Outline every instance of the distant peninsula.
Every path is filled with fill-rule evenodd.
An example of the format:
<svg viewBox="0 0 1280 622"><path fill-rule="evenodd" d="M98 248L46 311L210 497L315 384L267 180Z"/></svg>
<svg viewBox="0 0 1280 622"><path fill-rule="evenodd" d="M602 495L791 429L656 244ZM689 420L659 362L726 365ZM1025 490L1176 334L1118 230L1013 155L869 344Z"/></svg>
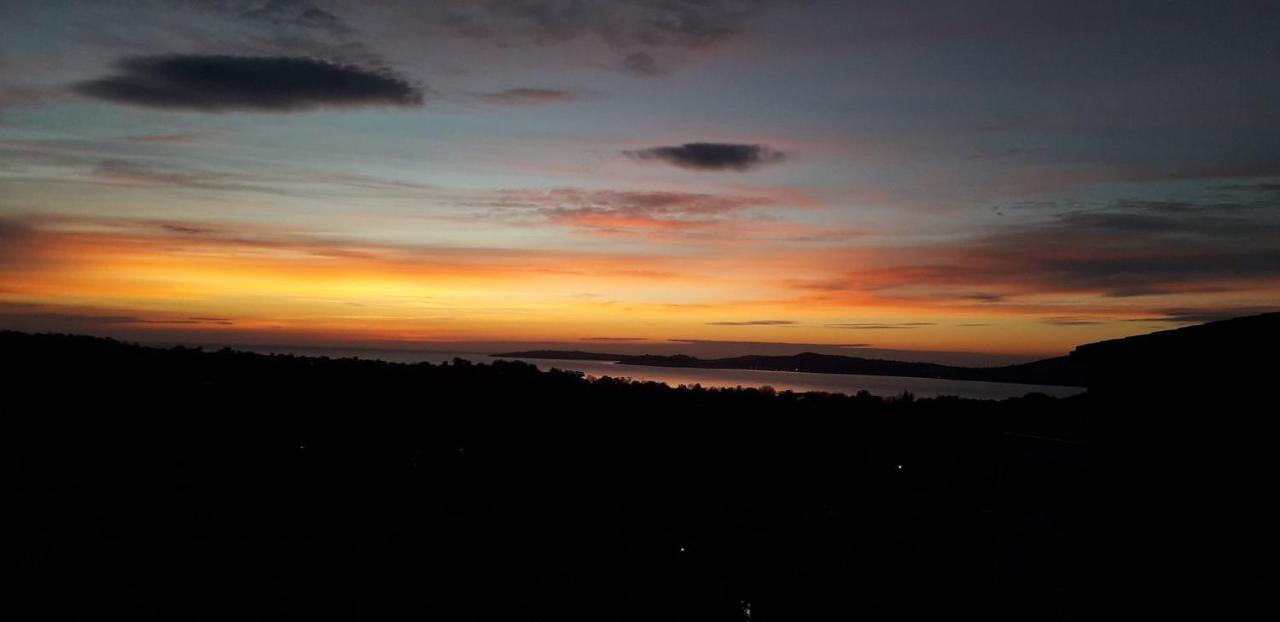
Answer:
<svg viewBox="0 0 1280 622"><path fill-rule="evenodd" d="M1020 364L991 367L965 367L919 362L907 362L807 352L783 356L751 355L725 358L703 359L686 355L627 355L581 351L547 350L496 353L490 356L508 358L582 360L614 362L624 365L719 369L735 369L928 378L1064 386L1085 386L1084 378L1073 368L1069 356L1057 357Z"/></svg>

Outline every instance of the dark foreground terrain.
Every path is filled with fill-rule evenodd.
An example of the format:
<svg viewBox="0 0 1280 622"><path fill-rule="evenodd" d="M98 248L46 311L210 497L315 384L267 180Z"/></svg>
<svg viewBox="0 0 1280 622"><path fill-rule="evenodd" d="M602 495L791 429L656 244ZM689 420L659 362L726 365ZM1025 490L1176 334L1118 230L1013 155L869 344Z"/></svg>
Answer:
<svg viewBox="0 0 1280 622"><path fill-rule="evenodd" d="M437 366L140 347L97 338L3 333L0 342L11 398L5 436L16 475L16 561L23 574L17 593L37 604L45 619L206 620L590 620L1059 619L1080 617L1084 592L1087 395L1063 401L1035 395L1001 402L687 389L547 373L515 361Z"/></svg>

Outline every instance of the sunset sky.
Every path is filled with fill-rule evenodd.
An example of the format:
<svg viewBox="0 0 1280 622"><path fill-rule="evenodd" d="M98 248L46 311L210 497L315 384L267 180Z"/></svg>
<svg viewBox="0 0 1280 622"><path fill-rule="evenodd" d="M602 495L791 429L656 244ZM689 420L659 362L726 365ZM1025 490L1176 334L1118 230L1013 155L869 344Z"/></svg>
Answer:
<svg viewBox="0 0 1280 622"><path fill-rule="evenodd" d="M1273 2L886 2L775 0L535 0L327 2L320 0L0 1L0 328L88 333L163 342L328 344L559 343L601 351L723 341L1040 356L1062 354L1080 343L1280 308L1280 6Z"/></svg>

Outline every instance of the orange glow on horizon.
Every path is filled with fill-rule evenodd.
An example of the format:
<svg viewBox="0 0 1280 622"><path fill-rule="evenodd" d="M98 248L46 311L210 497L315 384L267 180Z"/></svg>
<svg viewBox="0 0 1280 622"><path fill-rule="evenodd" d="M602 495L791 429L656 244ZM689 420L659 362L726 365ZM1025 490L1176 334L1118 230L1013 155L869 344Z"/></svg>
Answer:
<svg viewBox="0 0 1280 622"><path fill-rule="evenodd" d="M1062 321L1057 330L1045 327L1045 316L1092 317L1096 308L1027 297L1021 304L998 307L980 302L893 294L893 281L864 283L861 290L813 284L843 278L850 270L809 271L807 280L790 278L802 264L844 266L850 252L795 251L697 255L681 259L622 253L421 248L315 240L296 236L189 235L140 230L85 231L50 228L31 232L20 257L3 263L0 305L30 313L120 317L116 325L176 336L195 330L228 336L274 332L303 341L578 341L589 336L660 341L675 338L827 344L868 344L882 348L980 351L1006 353L1060 353L1079 343L1142 330L1130 322ZM1146 309L1107 309L1109 316L1141 318ZM888 259L863 250L867 262Z"/></svg>

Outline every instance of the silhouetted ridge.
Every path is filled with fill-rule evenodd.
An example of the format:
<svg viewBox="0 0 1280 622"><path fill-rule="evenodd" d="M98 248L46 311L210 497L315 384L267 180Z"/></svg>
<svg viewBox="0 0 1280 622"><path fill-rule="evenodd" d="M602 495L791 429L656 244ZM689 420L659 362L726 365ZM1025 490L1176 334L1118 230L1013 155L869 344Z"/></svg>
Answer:
<svg viewBox="0 0 1280 622"><path fill-rule="evenodd" d="M1071 353L1070 358L1085 380L1090 393L1103 398L1163 399L1184 399L1195 396L1225 398L1237 391L1252 391L1275 382L1275 360L1280 349L1280 312L1237 318L1079 346Z"/></svg>

